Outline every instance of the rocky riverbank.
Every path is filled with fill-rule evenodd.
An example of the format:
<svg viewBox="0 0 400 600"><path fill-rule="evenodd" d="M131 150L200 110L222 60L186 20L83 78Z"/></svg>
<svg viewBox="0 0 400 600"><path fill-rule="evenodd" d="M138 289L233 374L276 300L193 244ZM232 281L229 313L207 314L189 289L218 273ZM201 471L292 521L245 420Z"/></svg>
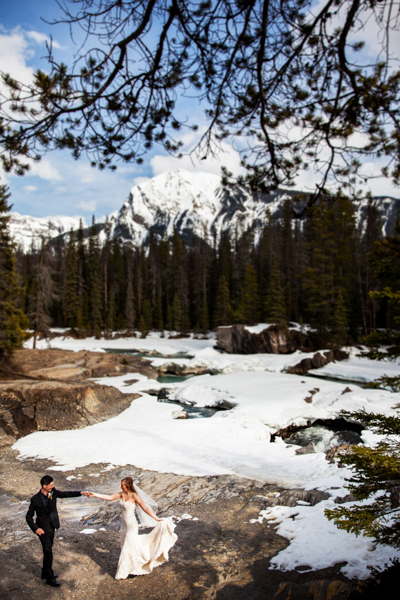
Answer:
<svg viewBox="0 0 400 600"><path fill-rule="evenodd" d="M97 384L91 381L87 382L89 378L112 376L133 373L139 373L151 379L156 379L159 373L144 359L134 356L84 351L76 352L54 349L39 350L19 349L8 362L3 360L0 365L0 446L12 445L18 439L35 431L78 429L112 418L124 411L140 394L125 394L111 386Z"/></svg>
<svg viewBox="0 0 400 600"><path fill-rule="evenodd" d="M250 523L264 507L276 502L279 493L282 503L295 506L299 492L303 501L304 491L288 490L233 476L191 477L142 471L130 465L114 468L109 465L90 465L76 471L58 472L47 460L20 461L11 448L2 448L1 455L0 513L1 517L0 575L0 596L6 600L40 599L44 596L66 600L78 599L123 600L145 598L149 600L198 600L207 599L224 600L273 599L279 591L281 600L330 599L346 598L350 583L340 572L340 565L322 571L303 573L301 568L290 573L268 569L272 557L288 545L287 540L276 534L273 522ZM158 501L161 516L176 516L178 541L170 554L170 562L161 566L148 576L114 581L119 552L119 504L107 504L94 509L90 506L91 500L84 498L60 501L61 526L55 546L55 567L63 586L58 590L51 589L39 579L41 555L40 545L23 520L29 497L36 492L43 472L52 474L59 489L89 489L101 492L118 491L121 477L131 475ZM308 492L307 501L316 502L322 499L319 492ZM81 533L89 528L96 531L88 535ZM321 595L310 593L310 589L325 592ZM82 520L80 515L87 510Z"/></svg>

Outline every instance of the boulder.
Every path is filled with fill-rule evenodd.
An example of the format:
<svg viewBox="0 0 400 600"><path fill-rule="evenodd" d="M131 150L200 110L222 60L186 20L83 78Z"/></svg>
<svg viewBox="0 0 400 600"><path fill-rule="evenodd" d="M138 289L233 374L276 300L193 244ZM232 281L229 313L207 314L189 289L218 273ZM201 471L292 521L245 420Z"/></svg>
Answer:
<svg viewBox="0 0 400 600"><path fill-rule="evenodd" d="M288 372L292 374L303 375L309 371L313 369L318 369L326 365L331 362L343 360L347 359L349 356L349 354L339 349L335 349L322 352L318 352L311 358L307 358L303 359L298 363L288 368Z"/></svg>
<svg viewBox="0 0 400 600"><path fill-rule="evenodd" d="M343 443L335 446L326 450L325 453L326 460L330 463L334 463L335 459L338 458L339 460L339 466L340 464L340 456L348 454L353 454L352 444L347 443Z"/></svg>
<svg viewBox="0 0 400 600"><path fill-rule="evenodd" d="M302 447L296 449L295 454L297 455L301 455L314 453L316 452L313 444L311 443L306 446Z"/></svg>
<svg viewBox="0 0 400 600"><path fill-rule="evenodd" d="M218 327L216 347L229 353L242 354L264 353L283 354L292 353L301 347L299 332L295 331L291 331L282 326L271 325L259 333L252 333L243 325L234 325L226 327Z"/></svg>
<svg viewBox="0 0 400 600"><path fill-rule="evenodd" d="M117 415L130 406L131 402L141 396L137 394L124 394L112 386L100 385L94 383L48 382L19 380L11 382L0 383L0 445L10 445L18 439L35 431L78 429L109 419Z"/></svg>
<svg viewBox="0 0 400 600"><path fill-rule="evenodd" d="M181 410L177 410L172 413L172 418L175 419L187 419L189 418L189 414L187 411Z"/></svg>

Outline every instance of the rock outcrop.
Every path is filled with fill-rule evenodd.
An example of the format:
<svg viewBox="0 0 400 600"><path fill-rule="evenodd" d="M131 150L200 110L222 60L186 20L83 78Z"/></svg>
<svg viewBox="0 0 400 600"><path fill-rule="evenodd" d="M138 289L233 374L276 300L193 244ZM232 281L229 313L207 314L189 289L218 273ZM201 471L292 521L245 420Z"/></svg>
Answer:
<svg viewBox="0 0 400 600"><path fill-rule="evenodd" d="M331 581L329 580L315 580L305 583L284 582L280 585L274 597L283 600L303 600L306 598L310 600L345 600L353 590L358 591L362 589L363 582L359 581L348 583L338 580Z"/></svg>
<svg viewBox="0 0 400 600"><path fill-rule="evenodd" d="M77 352L57 349L28 349L24 348L16 351L9 363L0 365L3 375L12 379L21 375L36 379L44 380L81 381L89 378L121 375L127 373L140 373L151 379L156 379L159 373L152 368L148 361L137 356L114 354L102 352L81 351Z"/></svg>
<svg viewBox="0 0 400 600"><path fill-rule="evenodd" d="M340 461L341 456L349 454L353 454L352 444L347 443L342 443L344 444L337 445L333 447L328 449L325 451L326 459L329 463L333 463L337 457L339 460L339 466L343 466Z"/></svg>
<svg viewBox="0 0 400 600"><path fill-rule="evenodd" d="M242 354L264 353L283 354L292 353L301 347L299 333L280 326L271 325L259 333L252 333L243 325L233 325L225 327L218 327L217 332L217 340L216 347L229 353Z"/></svg>
<svg viewBox="0 0 400 600"><path fill-rule="evenodd" d="M20 380L0 384L0 446L12 444L18 439L35 431L77 429L109 419L117 415L130 406L131 402L141 396L137 394L124 394L114 387L92 383L46 382Z"/></svg>
<svg viewBox="0 0 400 600"><path fill-rule="evenodd" d="M311 358L306 358L302 359L299 363L288 368L288 372L292 374L303 375L309 371L313 369L318 369L332 362L344 360L348 358L349 354L346 352L336 348L336 349L324 351L325 352L318 352Z"/></svg>

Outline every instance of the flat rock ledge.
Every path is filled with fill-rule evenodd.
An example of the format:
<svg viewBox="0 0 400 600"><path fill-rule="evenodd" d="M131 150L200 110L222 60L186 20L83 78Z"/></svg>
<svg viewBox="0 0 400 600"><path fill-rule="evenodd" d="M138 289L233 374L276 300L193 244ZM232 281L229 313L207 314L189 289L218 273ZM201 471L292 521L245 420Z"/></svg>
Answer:
<svg viewBox="0 0 400 600"><path fill-rule="evenodd" d="M125 355L102 352L81 351L77 352L57 349L28 349L24 348L16 351L12 358L9 362L0 364L0 370L2 378L13 379L23 376L28 378L44 380L81 381L91 378L122 375L128 373L139 373L151 379L157 379L158 373L147 360L140 357L127 354Z"/></svg>
<svg viewBox="0 0 400 600"><path fill-rule="evenodd" d="M36 381L18 380L0 384L0 446L11 445L18 439L35 431L79 429L114 417L129 407L132 401L139 397L139 394L124 394L114 387L84 382L80 383L49 381Z"/></svg>

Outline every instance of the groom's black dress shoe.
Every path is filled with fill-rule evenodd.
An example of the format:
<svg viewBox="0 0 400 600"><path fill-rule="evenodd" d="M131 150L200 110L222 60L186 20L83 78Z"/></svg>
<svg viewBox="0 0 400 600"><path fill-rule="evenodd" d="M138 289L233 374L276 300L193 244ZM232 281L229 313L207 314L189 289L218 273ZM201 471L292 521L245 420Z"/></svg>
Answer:
<svg viewBox="0 0 400 600"><path fill-rule="evenodd" d="M42 572L41 577L41 579L46 579L46 574L45 576ZM57 578L59 575L54 574L54 579L58 579Z"/></svg>
<svg viewBox="0 0 400 600"><path fill-rule="evenodd" d="M58 587L62 585L54 578L52 579L50 579L46 580L46 584L47 584L53 587Z"/></svg>

